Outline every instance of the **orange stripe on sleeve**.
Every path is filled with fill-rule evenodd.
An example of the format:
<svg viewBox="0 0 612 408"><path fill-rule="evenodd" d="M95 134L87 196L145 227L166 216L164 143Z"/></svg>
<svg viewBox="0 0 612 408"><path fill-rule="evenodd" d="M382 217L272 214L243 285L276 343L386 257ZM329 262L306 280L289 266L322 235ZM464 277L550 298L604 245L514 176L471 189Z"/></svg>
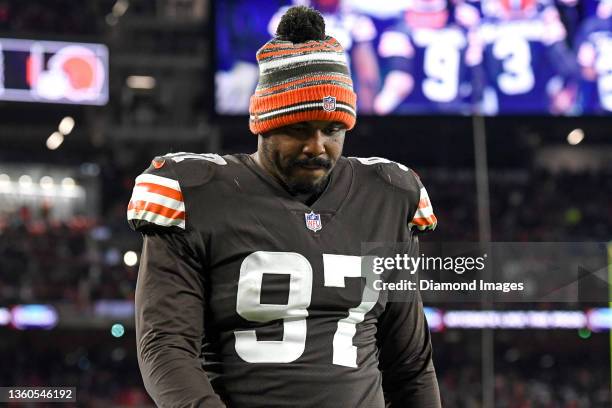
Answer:
<svg viewBox="0 0 612 408"><path fill-rule="evenodd" d="M424 218L414 218L411 222L412 224L420 226L427 226L434 225L437 223L437 219L434 214L432 216Z"/></svg>
<svg viewBox="0 0 612 408"><path fill-rule="evenodd" d="M137 201L130 201L128 208L128 210L145 211L151 212L165 217L171 219L176 219L185 220L185 212L173 209L154 203L139 200Z"/></svg>
<svg viewBox="0 0 612 408"><path fill-rule="evenodd" d="M148 190L146 191L153 193L168 197L178 201L183 201L183 196L181 192L168 187L152 183L142 182L136 184L137 186L144 187Z"/></svg>

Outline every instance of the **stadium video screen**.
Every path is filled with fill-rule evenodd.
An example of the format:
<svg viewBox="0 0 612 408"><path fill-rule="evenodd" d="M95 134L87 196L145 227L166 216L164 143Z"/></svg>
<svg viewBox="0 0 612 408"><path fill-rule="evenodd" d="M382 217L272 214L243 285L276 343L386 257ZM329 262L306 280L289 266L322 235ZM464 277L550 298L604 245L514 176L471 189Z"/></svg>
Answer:
<svg viewBox="0 0 612 408"><path fill-rule="evenodd" d="M88 105L105 105L108 100L108 48L103 44L0 38L0 101L37 102Z"/></svg>
<svg viewBox="0 0 612 408"><path fill-rule="evenodd" d="M327 34L334 36L346 49L358 98L359 114L384 115L423 115L436 114L467 115L478 113L491 116L513 114L560 115L608 115L612 113L612 0L370 0L222 0L215 1L216 58L215 89L215 111L223 116L248 113L249 99L256 87L258 76L255 53L273 34L283 13L292 5L309 5L320 10L326 21Z"/></svg>

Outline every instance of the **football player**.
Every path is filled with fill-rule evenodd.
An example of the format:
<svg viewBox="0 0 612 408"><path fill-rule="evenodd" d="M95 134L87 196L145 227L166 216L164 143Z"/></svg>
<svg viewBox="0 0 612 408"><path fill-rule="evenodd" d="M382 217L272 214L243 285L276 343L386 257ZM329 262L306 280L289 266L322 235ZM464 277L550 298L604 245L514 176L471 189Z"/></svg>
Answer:
<svg viewBox="0 0 612 408"><path fill-rule="evenodd" d="M136 291L136 332L139 363L147 391L160 407L401 407L440 408L440 398L433 364L430 337L418 291L395 297L387 290L374 291L362 245L368 242L395 243L411 254L418 254L417 233L434 229L437 223L427 192L414 172L405 166L379 158L347 158L342 156L344 136L356 123L356 99L342 47L333 37L327 36L320 13L304 6L289 9L279 24L275 37L256 53L261 76L250 106L250 131L259 136L256 153L228 155L177 153L158 157L137 179L127 213L130 225L145 236ZM387 278L394 281L398 276L391 271Z"/></svg>
<svg viewBox="0 0 612 408"><path fill-rule="evenodd" d="M597 8L596 15L585 21L580 29L575 42L577 50L577 56L581 71L580 99L583 113L610 114L612 110L612 0L601 0Z"/></svg>
<svg viewBox="0 0 612 408"><path fill-rule="evenodd" d="M483 110L486 114L531 112L538 113L569 114L573 108L575 103L577 66L574 58L566 43L567 34L554 4L546 0L482 0L484 18L478 30L478 40L483 46L483 64L486 75L486 88L484 93Z"/></svg>
<svg viewBox="0 0 612 408"><path fill-rule="evenodd" d="M472 102L471 68L479 64L481 55L468 52L467 28L451 22L447 0L414 0L408 7L399 23L382 34L378 48L379 56L385 60L388 72L385 77L382 89L375 99L374 108L376 113L383 115L391 113L427 113L436 112L459 113L470 113ZM471 23L478 19L478 15L472 12L472 5L462 4L460 16Z"/></svg>

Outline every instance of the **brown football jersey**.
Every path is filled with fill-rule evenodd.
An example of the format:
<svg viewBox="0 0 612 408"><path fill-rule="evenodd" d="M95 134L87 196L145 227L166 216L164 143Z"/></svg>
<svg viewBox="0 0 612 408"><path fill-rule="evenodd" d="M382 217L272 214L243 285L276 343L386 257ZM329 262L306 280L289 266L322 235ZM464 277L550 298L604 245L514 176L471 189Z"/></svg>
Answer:
<svg viewBox="0 0 612 408"><path fill-rule="evenodd" d="M340 158L324 191L311 206L296 200L276 180L257 165L248 155L226 155L178 153L156 158L150 167L137 178L127 215L130 225L144 236L136 296L136 326L140 366L147 389L159 406L300 407L384 407L386 402L394 406L428 408L440 406L428 330L418 293L408 300L390 301L387 291L367 292L368 278L363 271L364 243L402 243L403 251L418 252L417 232L434 229L436 222L427 193L415 173L403 165L379 158Z"/></svg>

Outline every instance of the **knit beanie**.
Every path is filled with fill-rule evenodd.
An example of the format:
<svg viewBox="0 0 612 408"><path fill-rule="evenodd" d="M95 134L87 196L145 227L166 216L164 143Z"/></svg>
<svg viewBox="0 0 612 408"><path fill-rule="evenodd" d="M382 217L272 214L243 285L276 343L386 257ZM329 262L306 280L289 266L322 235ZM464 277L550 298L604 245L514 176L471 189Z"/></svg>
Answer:
<svg viewBox="0 0 612 408"><path fill-rule="evenodd" d="M257 57L260 73L258 85L250 100L250 130L255 134L261 134L273 129L299 122L317 120L341 122L348 130L354 127L356 119L356 98L344 50L335 38L325 35L325 22L317 10L303 6L291 7L282 17L274 38L258 50Z"/></svg>

